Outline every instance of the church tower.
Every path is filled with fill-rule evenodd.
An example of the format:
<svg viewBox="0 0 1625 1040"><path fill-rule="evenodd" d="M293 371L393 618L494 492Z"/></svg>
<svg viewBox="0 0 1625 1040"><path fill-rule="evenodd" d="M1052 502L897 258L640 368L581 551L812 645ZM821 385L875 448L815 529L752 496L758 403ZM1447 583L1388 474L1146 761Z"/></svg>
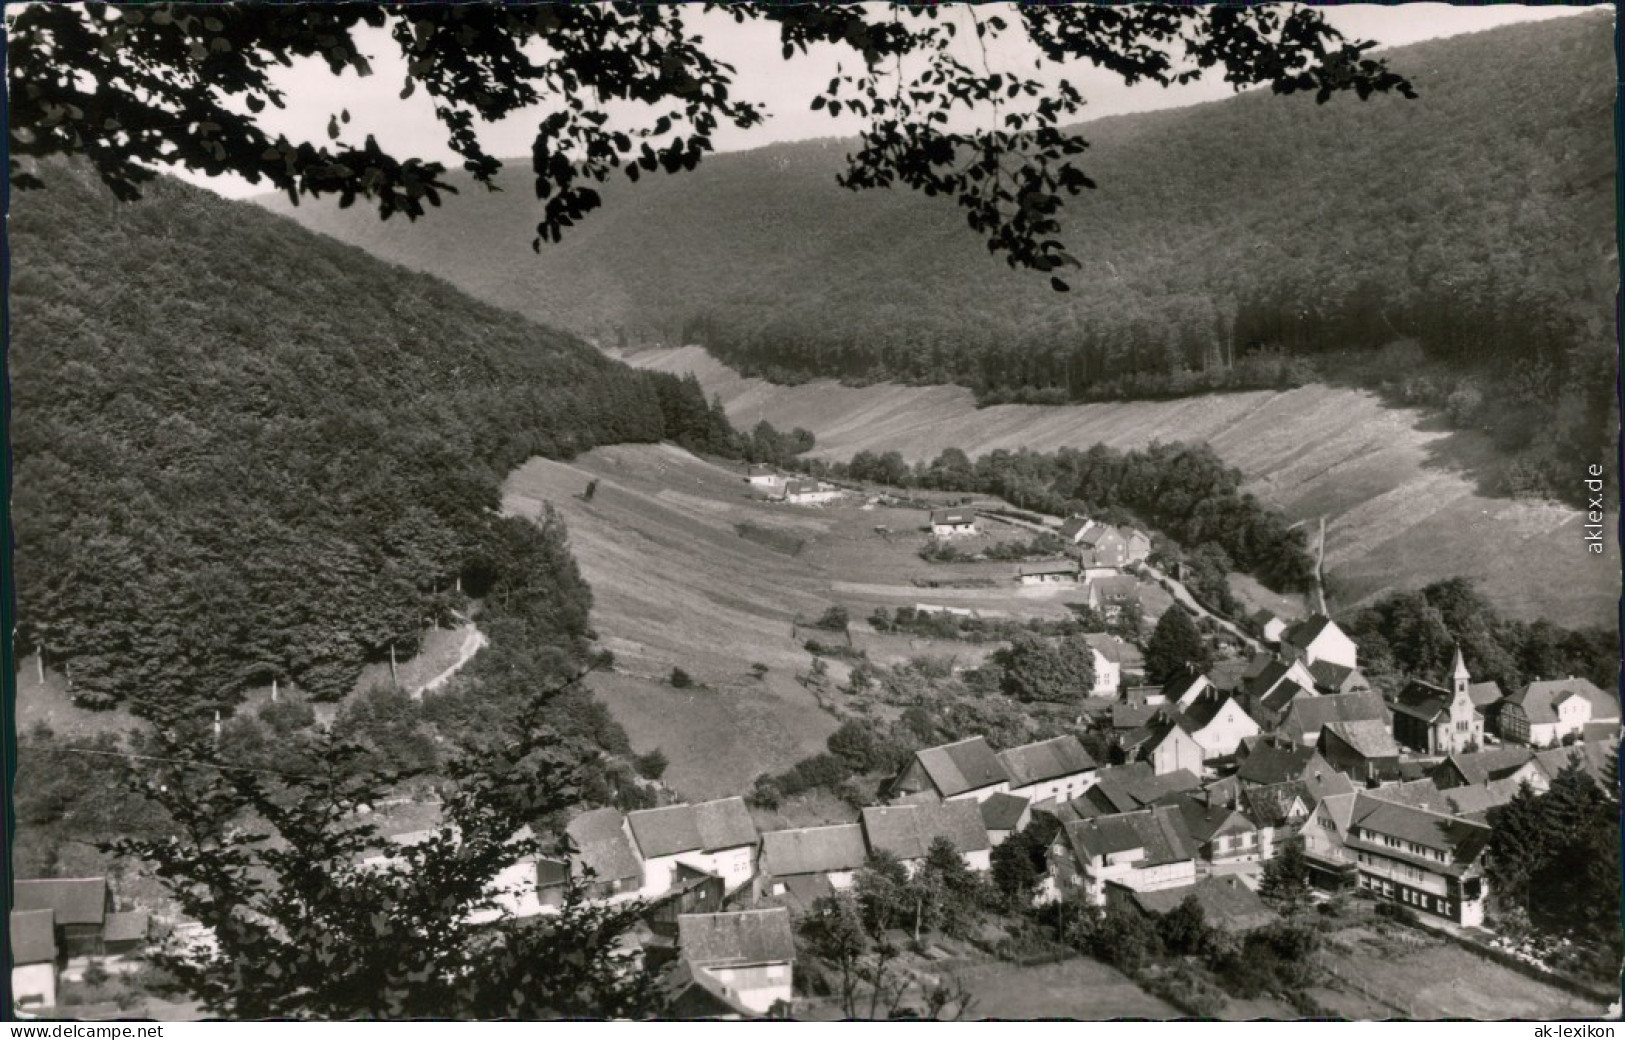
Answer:
<svg viewBox="0 0 1625 1040"><path fill-rule="evenodd" d="M1471 678L1458 645L1455 650L1451 672L1451 687L1452 697L1449 709L1449 728L1442 743L1447 751L1453 753L1481 747L1483 733L1482 724L1472 700L1470 690Z"/></svg>
<svg viewBox="0 0 1625 1040"><path fill-rule="evenodd" d="M1470 677L1458 644L1455 650L1452 668L1452 691L1455 698L1470 697L1468 690L1470 682Z"/></svg>

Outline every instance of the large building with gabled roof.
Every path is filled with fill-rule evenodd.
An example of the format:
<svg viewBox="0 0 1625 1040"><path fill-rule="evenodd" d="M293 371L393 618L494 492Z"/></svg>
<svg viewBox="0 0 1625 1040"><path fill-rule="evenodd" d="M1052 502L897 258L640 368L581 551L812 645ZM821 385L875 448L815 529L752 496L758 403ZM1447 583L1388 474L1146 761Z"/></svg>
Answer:
<svg viewBox="0 0 1625 1040"><path fill-rule="evenodd" d="M1343 846L1357 866L1359 887L1373 895L1467 926L1482 925L1489 884L1483 875L1482 860L1492 833L1488 826L1454 816L1369 796L1358 793Z"/></svg>
<svg viewBox="0 0 1625 1040"><path fill-rule="evenodd" d="M917 751L910 762L888 787L891 801L946 801L967 798L981 801L997 791L1010 791L1010 778L1003 764L983 736L976 737Z"/></svg>

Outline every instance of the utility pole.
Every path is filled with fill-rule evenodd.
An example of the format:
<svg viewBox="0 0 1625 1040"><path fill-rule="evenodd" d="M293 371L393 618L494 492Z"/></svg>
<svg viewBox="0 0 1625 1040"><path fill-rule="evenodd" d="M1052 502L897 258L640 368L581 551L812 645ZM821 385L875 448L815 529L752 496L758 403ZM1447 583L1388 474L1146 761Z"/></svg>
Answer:
<svg viewBox="0 0 1625 1040"><path fill-rule="evenodd" d="M1322 514L1319 524L1319 540L1316 569L1315 582L1319 611L1323 615L1328 615L1324 586L1324 569L1326 538L1326 516Z"/></svg>

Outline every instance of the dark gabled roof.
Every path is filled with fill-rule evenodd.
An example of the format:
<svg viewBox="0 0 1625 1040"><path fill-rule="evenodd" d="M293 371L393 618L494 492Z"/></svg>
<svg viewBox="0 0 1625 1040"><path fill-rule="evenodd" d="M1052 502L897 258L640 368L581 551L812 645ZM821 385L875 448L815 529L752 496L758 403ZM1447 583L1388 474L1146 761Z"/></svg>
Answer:
<svg viewBox="0 0 1625 1040"><path fill-rule="evenodd" d="M1591 702L1593 717L1602 720L1619 720L1620 708L1618 702L1587 679L1570 677L1565 679L1532 682L1516 693L1507 696L1507 700L1522 707L1530 724L1552 723L1557 721L1556 706L1566 695L1580 696Z"/></svg>
<svg viewBox="0 0 1625 1040"><path fill-rule="evenodd" d="M1140 867L1150 867L1195 858L1190 837L1184 830L1183 819L1178 810L1170 806L1160 806L1127 813L1101 816L1065 822L1064 829L1072 847L1091 859L1143 847L1146 855L1136 864Z"/></svg>
<svg viewBox="0 0 1625 1040"><path fill-rule="evenodd" d="M146 910L108 913L103 935L105 942L121 942L144 941L148 938L150 917Z"/></svg>
<svg viewBox="0 0 1625 1040"><path fill-rule="evenodd" d="M1290 781L1282 783L1249 787L1242 791L1242 802L1250 819L1259 826L1279 826L1289 821L1291 809L1295 801L1301 803L1306 814L1313 811L1317 801L1302 781Z"/></svg>
<svg viewBox="0 0 1625 1040"><path fill-rule="evenodd" d="M1180 674L1168 681L1162 688L1163 695L1170 702L1176 702L1183 698L1191 689L1200 685L1210 685L1206 676L1201 673L1187 668L1182 670Z"/></svg>
<svg viewBox="0 0 1625 1040"><path fill-rule="evenodd" d="M1387 785L1359 792L1362 796L1387 801L1406 806L1438 812L1443 811L1448 807L1447 798L1430 778Z"/></svg>
<svg viewBox="0 0 1625 1040"><path fill-rule="evenodd" d="M55 927L53 911L49 908L33 910L13 910L9 916L9 925L12 964L19 966L29 964L54 962L57 955L55 940Z"/></svg>
<svg viewBox="0 0 1625 1040"><path fill-rule="evenodd" d="M1615 747L1613 740L1591 741L1536 752L1534 757L1549 776L1555 779L1559 773L1572 764L1576 764L1604 788L1612 788L1617 781L1608 771L1608 760Z"/></svg>
<svg viewBox="0 0 1625 1040"><path fill-rule="evenodd" d="M700 968L791 962L795 959L795 944L788 910L780 908L709 914L683 914L678 916L678 948L684 960Z"/></svg>
<svg viewBox="0 0 1625 1040"><path fill-rule="evenodd" d="M1062 536L1071 539L1084 530L1091 522L1088 518L1073 516L1066 519L1061 526L1060 531Z"/></svg>
<svg viewBox="0 0 1625 1040"><path fill-rule="evenodd" d="M983 737L977 736L969 739L916 752L916 758L942 797L948 798L1009 780L1002 764Z"/></svg>
<svg viewBox="0 0 1625 1040"><path fill-rule="evenodd" d="M14 884L13 909L21 911L50 909L54 911L56 926L101 925L105 922L109 892L106 877L69 879L57 878L17 880Z"/></svg>
<svg viewBox="0 0 1625 1040"><path fill-rule="evenodd" d="M1253 830L1255 826L1245 816L1235 810L1221 804L1212 804L1187 792L1167 796L1159 803L1172 807L1179 811L1183 819L1185 830L1197 844L1205 844L1217 834Z"/></svg>
<svg viewBox="0 0 1625 1040"><path fill-rule="evenodd" d="M1255 673L1244 675L1243 688L1250 696L1259 697L1274 690L1276 685L1281 682L1292 669L1293 663L1270 657Z"/></svg>
<svg viewBox="0 0 1625 1040"><path fill-rule="evenodd" d="M740 1003L737 995L706 969L697 967L684 960L678 959L661 982L672 1017L682 1020L756 1019L762 1017Z"/></svg>
<svg viewBox="0 0 1625 1040"><path fill-rule="evenodd" d="M1300 745L1284 746L1274 743L1263 743L1255 747L1237 771L1237 775L1241 780L1251 784L1268 785L1299 779L1303 776L1316 752L1313 748Z"/></svg>
<svg viewBox="0 0 1625 1040"><path fill-rule="evenodd" d="M1145 807L1172 793L1200 789L1200 779L1189 771L1183 769L1160 775L1156 774L1151 764L1142 761L1110 766L1100 771L1096 784L1073 802L1090 802L1099 809L1109 812L1125 812Z"/></svg>
<svg viewBox="0 0 1625 1040"><path fill-rule="evenodd" d="M1386 705L1375 691L1363 690L1359 692L1301 698L1289 704L1281 724L1283 729L1293 729L1302 734L1317 732L1330 722L1376 721L1386 725L1389 717Z"/></svg>
<svg viewBox="0 0 1625 1040"><path fill-rule="evenodd" d="M1096 769L1096 763L1076 737L1070 734L998 752L996 756L1012 786L1017 788Z"/></svg>
<svg viewBox="0 0 1625 1040"><path fill-rule="evenodd" d="M1306 649L1322 634L1329 629L1337 629L1336 624L1325 614L1316 614L1289 627L1283 634L1281 641L1301 649Z"/></svg>
<svg viewBox="0 0 1625 1040"><path fill-rule="evenodd" d="M742 798L733 797L704 803L635 811L626 815L641 856L650 859L691 851L710 851L755 844L759 837Z"/></svg>
<svg viewBox="0 0 1625 1040"><path fill-rule="evenodd" d="M1122 656L1122 648L1116 637L1106 633L1087 633L1082 637L1092 648L1108 661L1114 663L1120 663Z"/></svg>
<svg viewBox="0 0 1625 1040"><path fill-rule="evenodd" d="M1142 892L1111 882L1107 885L1122 891L1130 901L1146 913L1167 914L1177 908L1185 899L1194 897L1202 909L1205 920L1211 926L1233 933L1246 932L1273 923L1279 916L1264 904L1252 889L1234 875L1206 877L1192 885Z"/></svg>
<svg viewBox="0 0 1625 1040"><path fill-rule="evenodd" d="M1440 714L1447 712L1454 697L1452 691L1420 679L1411 679L1397 694L1392 704L1393 710L1429 722L1436 720Z"/></svg>
<svg viewBox="0 0 1625 1040"><path fill-rule="evenodd" d="M1472 863L1487 845L1492 832L1489 827L1449 815L1370 796L1362 792L1357 798L1352 823L1364 830L1393 837L1445 853L1457 864Z"/></svg>
<svg viewBox="0 0 1625 1040"><path fill-rule="evenodd" d="M1516 782L1509 777L1480 785L1451 788L1442 793L1450 814L1483 821L1490 810L1509 803L1522 785L1521 781Z"/></svg>
<svg viewBox="0 0 1625 1040"><path fill-rule="evenodd" d="M590 869L594 881L613 882L642 876L642 862L623 826L624 817L617 809L606 808L592 810L575 817L565 828L578 853L578 860L582 867Z"/></svg>
<svg viewBox="0 0 1625 1040"><path fill-rule="evenodd" d="M1309 670L1319 688L1328 692L1340 692L1345 682L1358 673L1358 669L1346 666L1335 662L1322 660L1308 664Z"/></svg>
<svg viewBox="0 0 1625 1040"><path fill-rule="evenodd" d="M1183 710L1185 723L1192 732L1199 731L1207 727L1219 714L1227 703L1235 699L1233 695L1215 690L1207 690Z"/></svg>
<svg viewBox="0 0 1625 1040"><path fill-rule="evenodd" d="M952 525L973 524L976 520L976 514L973 509L937 509L932 511L930 515L930 522L934 525Z"/></svg>
<svg viewBox="0 0 1625 1040"><path fill-rule="evenodd" d="M1161 705L1131 704L1119 702L1113 704L1111 710L1112 729L1125 730L1138 729L1145 726L1161 709Z"/></svg>
<svg viewBox="0 0 1625 1040"><path fill-rule="evenodd" d="M1365 759L1396 758L1400 752L1388 725L1380 720L1345 721L1328 722L1322 731L1321 740L1326 740L1330 736L1340 741Z"/></svg>
<svg viewBox="0 0 1625 1040"><path fill-rule="evenodd" d="M1582 740L1587 743L1602 741L1613 742L1618 741L1621 734L1621 725L1619 721L1605 721L1584 724L1582 735Z"/></svg>
<svg viewBox="0 0 1625 1040"><path fill-rule="evenodd" d="M947 838L961 854L990 849L990 843L978 804L971 799L935 804L918 804L864 808L861 815L863 829L871 852L885 850L905 861L924 858L936 838Z"/></svg>
<svg viewBox="0 0 1625 1040"><path fill-rule="evenodd" d="M1126 575L1113 575L1092 579L1090 583L1098 592L1103 599L1124 600L1138 596L1138 582L1136 578Z"/></svg>
<svg viewBox="0 0 1625 1040"><path fill-rule="evenodd" d="M979 808L985 829L990 832L999 831L1012 831L1019 827L1023 816L1029 807L1031 801L1027 798L1000 792L991 795L980 803Z"/></svg>
<svg viewBox="0 0 1625 1040"><path fill-rule="evenodd" d="M769 832L762 836L762 872L776 878L807 874L855 870L864 865L868 855L862 827L854 823Z"/></svg>
<svg viewBox="0 0 1625 1040"><path fill-rule="evenodd" d="M1455 771L1467 785L1478 786L1512 775L1524 767L1534 756L1534 750L1522 745L1505 745L1474 753L1459 753L1451 755L1435 770L1436 778L1450 775L1450 770L1446 766L1453 766Z"/></svg>

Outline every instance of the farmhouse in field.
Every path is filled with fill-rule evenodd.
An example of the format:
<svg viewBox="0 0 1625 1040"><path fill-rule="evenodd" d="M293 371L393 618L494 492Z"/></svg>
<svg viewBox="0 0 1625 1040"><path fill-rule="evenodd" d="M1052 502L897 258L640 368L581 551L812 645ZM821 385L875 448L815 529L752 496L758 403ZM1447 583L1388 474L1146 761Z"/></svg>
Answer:
<svg viewBox="0 0 1625 1040"><path fill-rule="evenodd" d="M1527 684L1522 690L1507 696L1496 706L1495 713L1499 736L1506 740L1541 747L1557 744L1569 737L1581 735L1588 724L1606 723L1618 726L1621 718L1619 702L1587 680L1570 676L1566 679L1537 681Z"/></svg>
<svg viewBox="0 0 1625 1040"><path fill-rule="evenodd" d="M947 508L934 510L930 513L930 523L931 533L934 538L948 538L978 534L978 523L975 511L968 508Z"/></svg>
<svg viewBox="0 0 1625 1040"><path fill-rule="evenodd" d="M789 480L785 485L784 502L794 505L810 505L823 504L838 500L845 494L840 488L826 483L807 480Z"/></svg>
<svg viewBox="0 0 1625 1040"><path fill-rule="evenodd" d="M1055 585L1068 585L1077 583L1080 575L1078 564L1072 561L1052 561L1018 565L1017 574L1017 581L1024 586Z"/></svg>
<svg viewBox="0 0 1625 1040"><path fill-rule="evenodd" d="M746 480L751 486L771 492L783 489L786 483L786 478L773 467L766 464L749 464L746 469Z"/></svg>
<svg viewBox="0 0 1625 1040"><path fill-rule="evenodd" d="M1128 574L1090 579L1085 586L1084 604L1098 613L1107 621L1116 621L1132 612L1141 612L1137 580Z"/></svg>

